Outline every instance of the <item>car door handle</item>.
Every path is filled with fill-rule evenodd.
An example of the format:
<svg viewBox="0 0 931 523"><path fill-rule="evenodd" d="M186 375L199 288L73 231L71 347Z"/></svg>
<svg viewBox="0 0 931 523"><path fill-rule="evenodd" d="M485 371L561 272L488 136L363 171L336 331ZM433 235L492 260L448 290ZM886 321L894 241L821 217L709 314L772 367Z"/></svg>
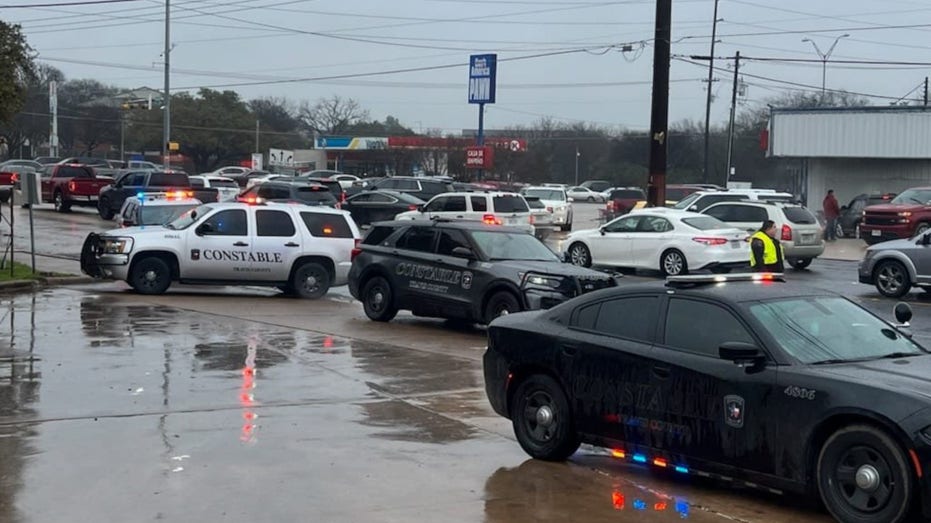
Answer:
<svg viewBox="0 0 931 523"><path fill-rule="evenodd" d="M297 247L301 246L297 243L293 242L289 242L285 244L284 245L284 246L289 247Z"/></svg>
<svg viewBox="0 0 931 523"><path fill-rule="evenodd" d="M456 216L457 219L463 219L463 216L461 215Z"/></svg>
<svg viewBox="0 0 931 523"><path fill-rule="evenodd" d="M242 247L248 246L248 243L240 241L233 243L233 246Z"/></svg>
<svg viewBox="0 0 931 523"><path fill-rule="evenodd" d="M654 375L662 379L670 378L671 373L669 367L661 366L657 365L652 367L652 371Z"/></svg>

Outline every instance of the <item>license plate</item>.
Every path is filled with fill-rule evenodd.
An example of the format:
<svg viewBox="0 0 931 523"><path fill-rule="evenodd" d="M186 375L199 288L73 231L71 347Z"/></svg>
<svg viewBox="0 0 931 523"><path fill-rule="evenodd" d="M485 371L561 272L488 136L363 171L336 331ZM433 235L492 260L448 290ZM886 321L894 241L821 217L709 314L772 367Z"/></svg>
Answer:
<svg viewBox="0 0 931 523"><path fill-rule="evenodd" d="M741 246L741 242L739 241L731 241L730 243L732 248L735 249L739 248Z"/></svg>
<svg viewBox="0 0 931 523"><path fill-rule="evenodd" d="M881 231L879 230L873 230L871 233L871 235L877 237L881 236Z"/></svg>
<svg viewBox="0 0 931 523"><path fill-rule="evenodd" d="M805 234L804 236L803 234L801 239L803 244L810 244L815 243L813 234Z"/></svg>
<svg viewBox="0 0 931 523"><path fill-rule="evenodd" d="M91 195L93 196L87 196L87 201L97 201L98 199L99 198L95 195Z"/></svg>

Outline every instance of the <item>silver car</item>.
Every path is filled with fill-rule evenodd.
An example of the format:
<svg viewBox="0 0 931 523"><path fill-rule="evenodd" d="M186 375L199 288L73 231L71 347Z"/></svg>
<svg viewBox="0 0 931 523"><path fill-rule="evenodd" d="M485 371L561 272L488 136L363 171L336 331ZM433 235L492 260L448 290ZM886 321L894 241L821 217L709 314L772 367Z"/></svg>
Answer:
<svg viewBox="0 0 931 523"><path fill-rule="evenodd" d="M899 298L909 292L912 287L918 287L927 292L931 292L931 231L909 239L893 240L876 244L868 247L859 265L858 271L860 283L875 285L880 294L887 297Z"/></svg>

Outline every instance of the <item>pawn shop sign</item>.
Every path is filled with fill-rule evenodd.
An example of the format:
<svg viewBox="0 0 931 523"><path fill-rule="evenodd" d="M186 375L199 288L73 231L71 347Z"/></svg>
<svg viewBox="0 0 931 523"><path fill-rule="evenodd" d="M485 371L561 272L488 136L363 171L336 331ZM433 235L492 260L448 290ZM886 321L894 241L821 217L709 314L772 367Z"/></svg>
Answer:
<svg viewBox="0 0 931 523"><path fill-rule="evenodd" d="M489 146L471 146L466 149L466 167L474 169L491 169L493 165L494 149Z"/></svg>

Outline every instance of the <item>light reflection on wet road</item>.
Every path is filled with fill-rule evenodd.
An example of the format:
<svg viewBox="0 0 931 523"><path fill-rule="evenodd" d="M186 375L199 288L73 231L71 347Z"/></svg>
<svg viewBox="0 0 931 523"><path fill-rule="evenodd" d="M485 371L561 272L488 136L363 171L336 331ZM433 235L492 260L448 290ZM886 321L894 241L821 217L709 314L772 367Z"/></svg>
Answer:
<svg viewBox="0 0 931 523"><path fill-rule="evenodd" d="M661 477L650 471L612 459L596 449L583 449L566 464L530 461L512 438L509 423L491 412L484 395L480 364L483 331L452 332L441 323L403 318L388 328L364 322L350 305L259 297L173 296L145 299L131 294L54 290L0 299L0 521L150 520L195 521L457 521L465 522L730 520L747 521L824 521L822 513L779 507L786 501L752 491L734 492L723 486ZM312 329L351 332L353 338L295 328L300 321ZM376 341L374 327L395 332ZM333 307L347 307L334 320Z"/></svg>

